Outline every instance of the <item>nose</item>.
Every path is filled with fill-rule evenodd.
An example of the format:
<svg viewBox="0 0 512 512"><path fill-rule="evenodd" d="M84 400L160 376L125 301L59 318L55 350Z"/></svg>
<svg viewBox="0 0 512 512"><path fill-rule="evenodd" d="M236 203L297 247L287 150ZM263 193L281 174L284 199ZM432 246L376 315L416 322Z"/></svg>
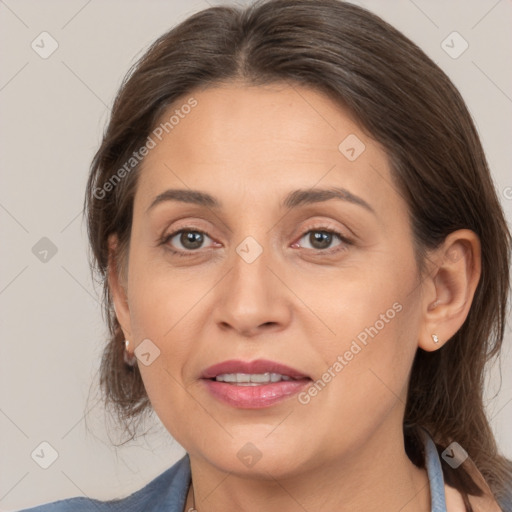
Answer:
<svg viewBox="0 0 512 512"><path fill-rule="evenodd" d="M276 264L272 264L271 250L264 248L262 253L253 261L246 260L235 251L233 255L233 264L229 272L216 289L215 323L223 331L232 331L247 338L253 338L263 333L278 332L283 330L289 325L292 315L292 294L284 283Z"/></svg>

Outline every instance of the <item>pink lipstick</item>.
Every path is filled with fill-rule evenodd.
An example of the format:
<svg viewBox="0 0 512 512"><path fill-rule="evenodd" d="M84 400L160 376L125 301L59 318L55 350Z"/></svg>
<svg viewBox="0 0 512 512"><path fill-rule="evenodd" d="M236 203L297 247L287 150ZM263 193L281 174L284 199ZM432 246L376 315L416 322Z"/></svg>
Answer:
<svg viewBox="0 0 512 512"><path fill-rule="evenodd" d="M208 391L216 398L230 405L238 408L253 409L268 407L296 394L311 382L310 377L295 369L277 362L260 359L254 361L246 362L239 360L229 360L212 366L203 371L201 378L205 384Z"/></svg>

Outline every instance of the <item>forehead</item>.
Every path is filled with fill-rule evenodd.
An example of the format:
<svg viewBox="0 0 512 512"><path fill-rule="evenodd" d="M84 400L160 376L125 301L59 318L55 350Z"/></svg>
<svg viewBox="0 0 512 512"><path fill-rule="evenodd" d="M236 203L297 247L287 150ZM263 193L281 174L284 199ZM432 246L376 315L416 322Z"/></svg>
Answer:
<svg viewBox="0 0 512 512"><path fill-rule="evenodd" d="M144 160L138 187L139 201L148 202L164 188L181 188L206 189L214 195L223 197L250 193L264 200L279 199L292 188L310 188L317 184L343 187L359 194L369 194L379 184L392 189L387 159L381 146L369 137L350 114L327 96L313 90L285 84L275 84L264 86L248 86L232 84L195 91L175 102L162 117L152 136L156 144ZM373 197L373 201L381 201L380 197Z"/></svg>
<svg viewBox="0 0 512 512"><path fill-rule="evenodd" d="M174 125L168 134L175 145L174 151L194 149L193 154L196 160L206 157L210 162L218 156L223 158L228 150L231 154L244 151L247 157L262 155L257 144L265 144L266 149L275 148L274 156L286 157L294 145L294 157L302 153L313 158L319 155L310 154L312 147L336 153L340 137L345 133L361 133L361 129L345 110L324 95L314 90L283 84L274 84L262 86L231 85L213 87L193 93L178 100L161 119L161 125L174 113L189 112L181 115L179 121L174 115ZM192 97L197 105L189 110L186 106ZM288 150L285 154L280 153L283 146ZM195 130L197 137L190 137Z"/></svg>

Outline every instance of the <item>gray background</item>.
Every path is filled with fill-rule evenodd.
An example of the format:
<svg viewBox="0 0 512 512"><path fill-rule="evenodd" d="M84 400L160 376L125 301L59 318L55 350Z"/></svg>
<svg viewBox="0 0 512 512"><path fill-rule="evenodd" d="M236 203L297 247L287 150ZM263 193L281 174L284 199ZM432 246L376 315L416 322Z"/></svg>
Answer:
<svg viewBox="0 0 512 512"><path fill-rule="evenodd" d="M89 163L98 145L115 92L129 67L156 37L195 11L221 2L209 1L72 1L0 0L0 29L2 64L0 72L1 150L0 222L2 241L0 276L1 353L0 362L0 510L9 510L66 497L84 495L105 499L123 496L143 486L185 453L169 436L157 420L149 423L150 434L117 450L111 444L95 380L105 332L96 290L90 278L85 231L81 210ZM510 34L512 26L512 3L508 0L438 1L414 0L360 0L359 4L368 7L405 33L447 72L463 95L476 121L507 217L512 218L511 136L512 130L512 76ZM489 413L502 452L512 459L512 371L511 334L509 326L502 365L502 386L498 364L490 371L487 389ZM460 33L470 47L456 59L449 56L441 44L454 30ZM49 38L40 41L44 30L58 42L58 49L45 60L31 47L32 41L47 52L51 47ZM46 470L39 465L51 462L51 450L39 443L48 442L59 456ZM452 53L461 50L462 40L448 38ZM58 251L53 255L48 241L39 242L46 236Z"/></svg>

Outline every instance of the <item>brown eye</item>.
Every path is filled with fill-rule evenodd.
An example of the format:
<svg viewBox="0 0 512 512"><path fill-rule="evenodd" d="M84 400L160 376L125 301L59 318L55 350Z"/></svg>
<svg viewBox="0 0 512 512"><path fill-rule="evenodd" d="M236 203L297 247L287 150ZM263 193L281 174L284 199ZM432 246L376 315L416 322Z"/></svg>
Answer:
<svg viewBox="0 0 512 512"><path fill-rule="evenodd" d="M321 250L329 249L335 246L331 245L336 238L340 241L334 245L339 245L346 241L341 236L341 235L335 232L324 230L311 230L304 234L300 240L298 244L308 249ZM306 246L309 242L310 247ZM301 241L306 240L306 243Z"/></svg>
<svg viewBox="0 0 512 512"><path fill-rule="evenodd" d="M311 232L309 236L309 241L315 249L325 249L331 246L333 237L332 233L324 232Z"/></svg>
<svg viewBox="0 0 512 512"><path fill-rule="evenodd" d="M166 243L169 244L169 243L174 247L180 250L188 251L192 251L201 248L206 238L211 238L204 233L200 231L186 230L180 230L166 237Z"/></svg>

